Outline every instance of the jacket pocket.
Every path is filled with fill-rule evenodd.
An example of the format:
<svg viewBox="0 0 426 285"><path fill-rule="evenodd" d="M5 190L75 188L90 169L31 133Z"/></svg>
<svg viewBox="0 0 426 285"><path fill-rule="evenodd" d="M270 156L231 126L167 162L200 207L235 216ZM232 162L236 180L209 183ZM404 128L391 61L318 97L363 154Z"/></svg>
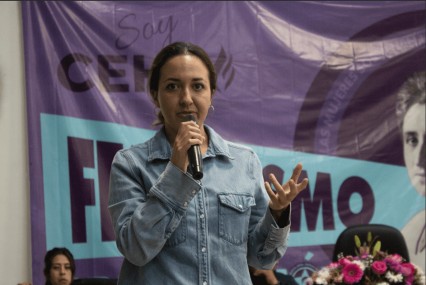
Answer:
<svg viewBox="0 0 426 285"><path fill-rule="evenodd" d="M251 207L255 205L255 201L254 197L248 194L224 193L218 194L219 204L219 236L225 240L236 245L240 245L248 241L248 230L251 211Z"/></svg>

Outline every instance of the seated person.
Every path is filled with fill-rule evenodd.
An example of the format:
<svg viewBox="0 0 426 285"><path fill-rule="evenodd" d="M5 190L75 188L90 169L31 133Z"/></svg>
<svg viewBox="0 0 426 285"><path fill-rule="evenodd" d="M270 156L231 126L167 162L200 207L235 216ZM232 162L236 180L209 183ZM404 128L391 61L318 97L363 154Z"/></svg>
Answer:
<svg viewBox="0 0 426 285"><path fill-rule="evenodd" d="M72 253L68 249L64 248L53 248L46 253L44 261L45 265L44 272L45 280L45 285L71 285L74 279L75 269L75 262ZM31 283L25 282L24 283L20 283L17 285L31 285Z"/></svg>

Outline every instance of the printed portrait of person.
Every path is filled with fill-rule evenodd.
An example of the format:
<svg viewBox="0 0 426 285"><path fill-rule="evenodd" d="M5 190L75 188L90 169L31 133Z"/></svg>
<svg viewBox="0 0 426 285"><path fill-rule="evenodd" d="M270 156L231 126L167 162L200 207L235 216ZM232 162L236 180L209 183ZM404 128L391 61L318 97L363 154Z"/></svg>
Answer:
<svg viewBox="0 0 426 285"><path fill-rule="evenodd" d="M425 71L420 72L416 72L403 83L397 94L397 99L396 112L399 122L403 146L403 153L406 169L412 185L422 199L425 195L425 100ZM425 271L425 208L418 213L412 217L402 230L405 239L409 250L410 260Z"/></svg>

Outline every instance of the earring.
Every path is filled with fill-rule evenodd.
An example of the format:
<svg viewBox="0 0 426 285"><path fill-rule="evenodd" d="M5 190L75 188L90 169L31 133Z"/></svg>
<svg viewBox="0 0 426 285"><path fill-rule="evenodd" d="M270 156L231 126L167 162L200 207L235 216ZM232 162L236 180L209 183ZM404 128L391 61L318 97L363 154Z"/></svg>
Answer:
<svg viewBox="0 0 426 285"><path fill-rule="evenodd" d="M211 106L209 108L214 112L215 109L213 105L209 105Z"/></svg>

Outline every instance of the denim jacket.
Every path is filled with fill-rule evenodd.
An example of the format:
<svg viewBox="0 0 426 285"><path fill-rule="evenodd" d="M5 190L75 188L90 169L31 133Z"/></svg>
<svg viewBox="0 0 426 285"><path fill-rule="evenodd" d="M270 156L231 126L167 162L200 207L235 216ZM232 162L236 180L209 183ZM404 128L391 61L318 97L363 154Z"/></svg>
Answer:
<svg viewBox="0 0 426 285"><path fill-rule="evenodd" d="M170 284L177 285L198 284L202 285L217 284L251 284L248 265L258 268L270 269L285 253L290 227L289 223L290 207L286 211L287 220L284 227L280 228L272 217L268 206L269 198L264 188L261 164L256 154L248 147L227 141L220 137L212 128L205 126L209 139L209 147L203 158L203 170L204 176L200 181L194 180L189 172L185 173L170 162L172 149L165 136L164 128L159 131L149 141L117 152L112 163L110 182L109 209L115 231L117 247L124 257L118 284L125 285L153 284L158 285Z"/></svg>

